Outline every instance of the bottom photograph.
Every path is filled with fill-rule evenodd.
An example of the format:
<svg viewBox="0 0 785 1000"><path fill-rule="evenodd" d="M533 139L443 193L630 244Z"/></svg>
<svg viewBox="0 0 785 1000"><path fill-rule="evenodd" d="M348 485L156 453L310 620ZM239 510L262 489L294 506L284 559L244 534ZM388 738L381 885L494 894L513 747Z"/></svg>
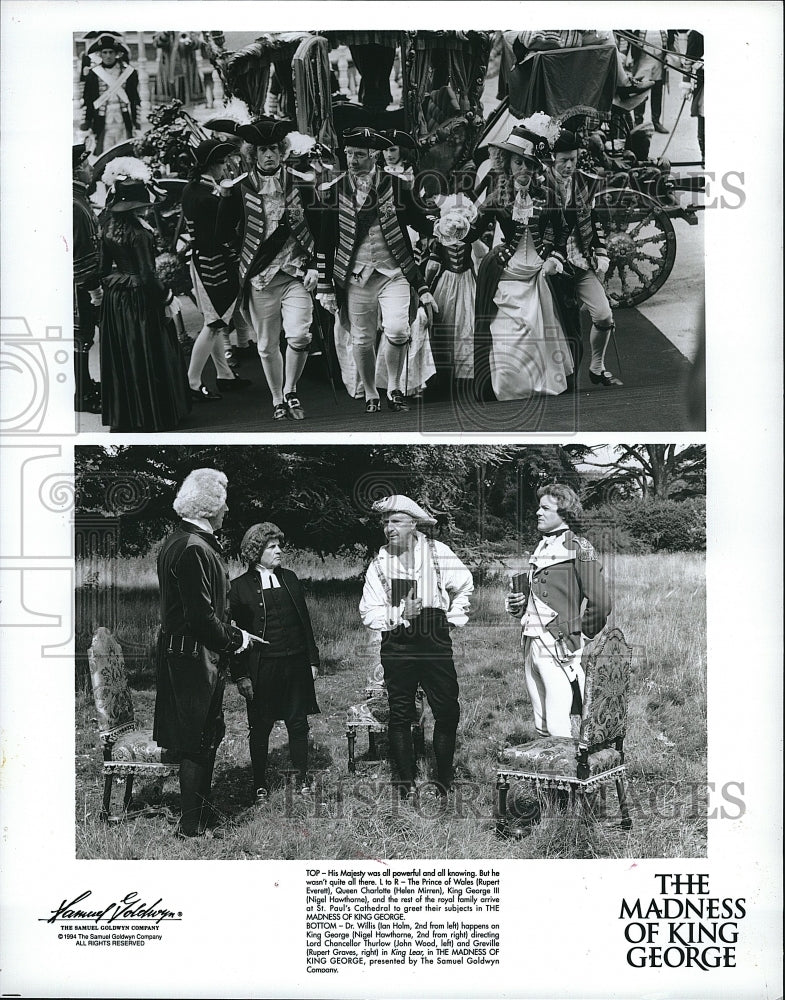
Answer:
<svg viewBox="0 0 785 1000"><path fill-rule="evenodd" d="M704 445L644 444L567 446L94 446L75 448L75 844L79 859L424 859L704 857L711 809L706 782L706 454Z"/></svg>

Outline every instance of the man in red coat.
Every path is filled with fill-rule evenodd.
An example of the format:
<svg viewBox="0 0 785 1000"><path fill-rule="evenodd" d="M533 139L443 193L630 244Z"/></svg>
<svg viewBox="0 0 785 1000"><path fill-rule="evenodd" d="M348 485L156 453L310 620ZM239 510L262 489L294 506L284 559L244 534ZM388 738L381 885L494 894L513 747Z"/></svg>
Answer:
<svg viewBox="0 0 785 1000"><path fill-rule="evenodd" d="M537 526L543 538L531 556L528 575L513 578L513 592L506 597L506 610L521 619L526 687L533 707L535 726L540 736L570 737L570 715L580 712L585 676L581 661L585 636L594 637L602 630L612 609L601 565L591 543L574 532L568 525L582 514L579 498L571 488L554 482L538 490L540 505L537 512Z"/></svg>

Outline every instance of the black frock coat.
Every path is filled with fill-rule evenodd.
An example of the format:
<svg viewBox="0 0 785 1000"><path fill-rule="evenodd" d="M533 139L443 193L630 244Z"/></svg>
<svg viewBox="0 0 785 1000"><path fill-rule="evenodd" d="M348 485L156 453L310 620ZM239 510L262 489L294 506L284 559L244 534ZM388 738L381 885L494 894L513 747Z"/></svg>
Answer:
<svg viewBox="0 0 785 1000"><path fill-rule="evenodd" d="M161 547L157 563L160 593L161 630L157 663L157 688L153 736L158 744L168 749L192 755L203 755L215 750L223 735L222 703L225 672L231 653L242 645L242 632L228 622L228 574L219 543L212 534L183 520Z"/></svg>

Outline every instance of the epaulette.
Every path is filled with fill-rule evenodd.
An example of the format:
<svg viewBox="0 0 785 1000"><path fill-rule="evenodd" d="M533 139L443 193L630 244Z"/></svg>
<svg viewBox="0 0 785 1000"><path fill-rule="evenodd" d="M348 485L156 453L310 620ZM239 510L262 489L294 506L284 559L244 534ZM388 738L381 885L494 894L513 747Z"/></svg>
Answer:
<svg viewBox="0 0 785 1000"><path fill-rule="evenodd" d="M582 561L596 561L598 557L595 549L589 540L579 535L574 535L575 540L578 544L578 549L576 553L578 559Z"/></svg>

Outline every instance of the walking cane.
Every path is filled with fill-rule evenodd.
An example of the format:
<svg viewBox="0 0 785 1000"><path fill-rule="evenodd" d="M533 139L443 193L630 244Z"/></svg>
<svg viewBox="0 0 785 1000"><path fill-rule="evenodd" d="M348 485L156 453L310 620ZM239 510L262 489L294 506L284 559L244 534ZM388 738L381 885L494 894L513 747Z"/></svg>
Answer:
<svg viewBox="0 0 785 1000"><path fill-rule="evenodd" d="M330 353L329 343L323 330L319 313L320 306L312 292L310 293L313 305L313 313L320 338L322 342L323 350L323 355L335 405L339 405L335 386L334 375Z"/></svg>
<svg viewBox="0 0 785 1000"><path fill-rule="evenodd" d="M615 333L615 322L610 333L610 339L613 345L616 361L617 369L621 378L623 374L617 344Z"/></svg>
<svg viewBox="0 0 785 1000"><path fill-rule="evenodd" d="M689 91L685 91L681 106L677 115L677 117L665 146L660 156L664 157L676 131L678 124L686 103L687 99L691 94L691 90Z"/></svg>

